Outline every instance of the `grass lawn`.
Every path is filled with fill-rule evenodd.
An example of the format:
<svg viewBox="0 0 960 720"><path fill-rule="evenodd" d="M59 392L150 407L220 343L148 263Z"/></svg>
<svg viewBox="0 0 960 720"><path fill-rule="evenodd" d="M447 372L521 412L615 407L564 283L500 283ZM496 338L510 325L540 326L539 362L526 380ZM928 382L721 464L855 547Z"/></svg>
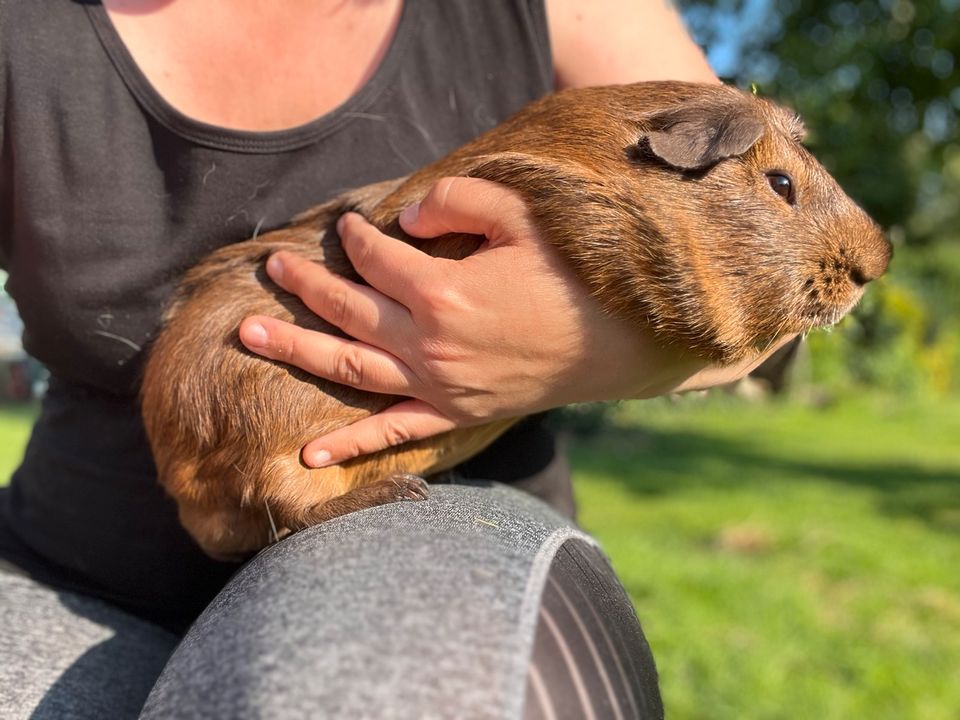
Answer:
<svg viewBox="0 0 960 720"><path fill-rule="evenodd" d="M720 395L705 401L698 398L623 404L616 412L614 426L595 437L571 441L583 524L600 538L636 604L659 665L668 716L673 720L780 719L957 720L960 716L960 400L931 404L865 398L818 409L797 404L750 404ZM0 405L0 478L6 478L18 459L34 409Z"/></svg>
<svg viewBox="0 0 960 720"><path fill-rule="evenodd" d="M29 435L30 423L35 416L38 408L32 404L16 404L0 403L0 486L6 485L11 474L21 459Z"/></svg>
<svg viewBox="0 0 960 720"><path fill-rule="evenodd" d="M794 405L748 405L722 396L703 401L629 403L619 410L615 430L573 445L583 524L600 538L636 605L658 662L669 719L798 718L956 720L960 717L960 402L901 405L893 401L859 400L820 410Z"/></svg>

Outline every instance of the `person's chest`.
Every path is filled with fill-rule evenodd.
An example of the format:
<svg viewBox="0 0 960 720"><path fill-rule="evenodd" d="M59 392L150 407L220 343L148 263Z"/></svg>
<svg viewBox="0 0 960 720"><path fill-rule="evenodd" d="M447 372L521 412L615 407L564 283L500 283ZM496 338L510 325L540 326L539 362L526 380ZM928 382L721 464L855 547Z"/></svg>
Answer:
<svg viewBox="0 0 960 720"><path fill-rule="evenodd" d="M217 127L261 131L278 131L307 123L338 107L372 76L385 54L396 31L402 10L402 0L363 2L337 0L268 2L257 0L181 0L131 3L127 0L106 0L103 5L116 31L136 64L160 96L185 115Z"/></svg>

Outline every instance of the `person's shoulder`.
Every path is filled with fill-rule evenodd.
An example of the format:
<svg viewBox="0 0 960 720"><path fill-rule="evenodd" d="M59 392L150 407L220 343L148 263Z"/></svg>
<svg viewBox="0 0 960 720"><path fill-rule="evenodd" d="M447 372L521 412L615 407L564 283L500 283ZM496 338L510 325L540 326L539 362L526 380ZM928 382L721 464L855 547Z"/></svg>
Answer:
<svg viewBox="0 0 960 720"><path fill-rule="evenodd" d="M90 31L91 23L87 15L88 3L83 0L51 0L40 2L33 0L0 0L0 58L8 58L24 52L35 58L44 53L67 50L72 44L71 38L75 38L78 34Z"/></svg>
<svg viewBox="0 0 960 720"><path fill-rule="evenodd" d="M31 2L31 0L0 0L0 19L6 22L8 18L32 16L41 16L57 12L64 7L77 4L82 5L83 1L69 0L53 0L49 2Z"/></svg>
<svg viewBox="0 0 960 720"><path fill-rule="evenodd" d="M86 3L81 0L53 0L42 2L34 0L0 0L0 30L11 39L17 36L27 36L36 29L48 28L63 29L65 23L86 22ZM67 42L67 38L62 38L62 42Z"/></svg>
<svg viewBox="0 0 960 720"><path fill-rule="evenodd" d="M29 86L41 81L44 76L59 75L65 78L74 65L78 38L93 36L93 28L88 14L89 0L0 0L0 115L2 115L9 98L17 86Z"/></svg>
<svg viewBox="0 0 960 720"><path fill-rule="evenodd" d="M20 21L41 15L37 6L44 5L55 5L58 3L31 3L30 0L0 0L0 28L6 29L11 29Z"/></svg>

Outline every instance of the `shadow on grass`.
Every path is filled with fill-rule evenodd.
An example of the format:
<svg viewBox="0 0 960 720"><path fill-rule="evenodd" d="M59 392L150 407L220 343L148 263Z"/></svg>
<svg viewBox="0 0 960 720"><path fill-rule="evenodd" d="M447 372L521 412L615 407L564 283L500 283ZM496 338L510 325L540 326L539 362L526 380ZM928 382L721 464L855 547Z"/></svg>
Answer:
<svg viewBox="0 0 960 720"><path fill-rule="evenodd" d="M569 444L579 471L614 477L633 493L648 496L667 495L702 489L740 488L778 483L836 483L868 489L876 493L879 510L889 515L916 517L943 531L960 534L960 472L955 468L933 468L907 463L851 464L841 459L835 461L805 459L777 453L775 446L766 451L748 443L685 431L665 431L647 428L628 429L608 428L589 439L575 439Z"/></svg>

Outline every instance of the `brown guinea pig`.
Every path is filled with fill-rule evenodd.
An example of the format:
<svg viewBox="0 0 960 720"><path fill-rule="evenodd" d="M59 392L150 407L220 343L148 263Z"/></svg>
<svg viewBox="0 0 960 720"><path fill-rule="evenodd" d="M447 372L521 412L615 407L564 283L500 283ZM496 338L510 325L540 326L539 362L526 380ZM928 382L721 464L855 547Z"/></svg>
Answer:
<svg viewBox="0 0 960 720"><path fill-rule="evenodd" d="M165 326L151 348L142 387L143 415L162 485L177 500L181 522L207 553L218 558L243 556L292 531L362 507L426 495L420 476L449 468L484 448L513 422L499 421L404 445L336 466L313 470L301 463L300 450L309 440L395 403L397 398L352 390L248 353L239 343L237 329L244 316L271 315L313 329L334 330L266 278L263 263L275 250L293 250L356 280L333 225L343 211L357 210L384 231L407 240L396 221L400 210L421 197L442 176L467 175L496 181L519 191L528 203L543 241L554 247L608 313L719 364L736 361L764 349L779 338L837 322L859 300L865 284L885 272L891 251L880 230L800 144L805 130L796 115L764 100L727 86L658 82L563 91L536 101L502 125L411 176L350 192L301 216L283 229L216 251L186 274L165 317ZM479 246L477 237L451 235L418 244L433 255L461 258Z"/></svg>

